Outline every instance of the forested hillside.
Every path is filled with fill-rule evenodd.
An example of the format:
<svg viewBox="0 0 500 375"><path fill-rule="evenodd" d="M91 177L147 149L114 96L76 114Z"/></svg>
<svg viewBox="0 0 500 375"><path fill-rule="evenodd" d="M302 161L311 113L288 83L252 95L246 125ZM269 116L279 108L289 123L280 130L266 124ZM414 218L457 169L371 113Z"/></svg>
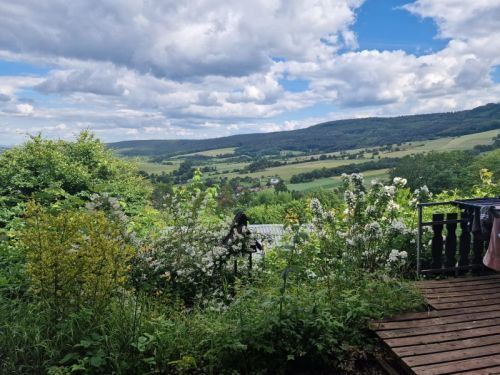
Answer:
<svg viewBox="0 0 500 375"><path fill-rule="evenodd" d="M370 118L332 121L297 130L258 134L245 134L219 138L199 140L154 140L128 141L113 143L108 146L124 155L131 156L169 156L177 154L222 148L236 147L235 154L256 154L263 153L267 154L285 150L315 152L326 152L383 145L476 133L500 128L500 104L489 104L471 110L449 113L442 113L395 117L391 118Z"/></svg>

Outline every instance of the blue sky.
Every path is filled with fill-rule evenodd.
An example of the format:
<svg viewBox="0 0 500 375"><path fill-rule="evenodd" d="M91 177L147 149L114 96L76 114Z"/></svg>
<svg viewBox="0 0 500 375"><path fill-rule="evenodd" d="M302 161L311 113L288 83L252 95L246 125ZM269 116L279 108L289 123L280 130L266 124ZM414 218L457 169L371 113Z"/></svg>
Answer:
<svg viewBox="0 0 500 375"><path fill-rule="evenodd" d="M468 1L464 0L311 0L254 1L196 0L186 3L169 0L124 0L118 3L106 0L79 0L51 4L41 0L17 4L6 2L0 3L0 23L4 27L0 37L0 144L20 143L27 134L40 132L51 138L70 138L83 129L90 129L106 141L129 139L203 138L249 132L260 132L295 129L334 119L461 110L492 102L500 102L500 4L495 0Z"/></svg>
<svg viewBox="0 0 500 375"><path fill-rule="evenodd" d="M403 6L410 2L407 0L369 0L364 3L357 12L357 19L353 28L358 38L359 49L395 50L400 49L412 54L421 55L441 50L446 46L448 40L437 37L438 31L436 22L430 18L424 18L416 16L405 10Z"/></svg>

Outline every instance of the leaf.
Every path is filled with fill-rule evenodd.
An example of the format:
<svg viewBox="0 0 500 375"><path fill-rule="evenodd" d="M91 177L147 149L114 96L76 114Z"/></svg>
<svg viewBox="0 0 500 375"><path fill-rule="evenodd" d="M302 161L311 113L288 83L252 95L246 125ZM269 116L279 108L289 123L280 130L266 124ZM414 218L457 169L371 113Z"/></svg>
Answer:
<svg viewBox="0 0 500 375"><path fill-rule="evenodd" d="M102 366L106 362L104 358L99 355L95 355L97 356L92 356L90 359L90 364L94 367L98 367Z"/></svg>
<svg viewBox="0 0 500 375"><path fill-rule="evenodd" d="M79 355L77 353L73 352L72 352L70 353L69 353L61 359L59 363L61 364L65 364L78 358L79 358Z"/></svg>

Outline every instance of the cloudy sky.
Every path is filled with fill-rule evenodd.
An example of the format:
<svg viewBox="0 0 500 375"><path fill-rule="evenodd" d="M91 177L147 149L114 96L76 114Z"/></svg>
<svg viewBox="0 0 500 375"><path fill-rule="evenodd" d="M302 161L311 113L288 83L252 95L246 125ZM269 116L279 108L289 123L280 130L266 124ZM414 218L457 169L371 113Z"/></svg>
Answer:
<svg viewBox="0 0 500 375"><path fill-rule="evenodd" d="M26 135L41 132L47 137L70 138L83 129L90 129L106 141L133 139L202 138L249 132L263 132L299 128L332 119L461 110L500 100L500 0L189 0L0 0L0 146L21 142Z"/></svg>

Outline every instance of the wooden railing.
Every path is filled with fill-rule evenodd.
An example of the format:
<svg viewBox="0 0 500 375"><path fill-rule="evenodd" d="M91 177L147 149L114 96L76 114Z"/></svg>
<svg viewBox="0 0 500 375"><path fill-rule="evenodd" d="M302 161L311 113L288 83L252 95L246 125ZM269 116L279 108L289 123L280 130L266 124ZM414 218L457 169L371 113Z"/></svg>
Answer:
<svg viewBox="0 0 500 375"><path fill-rule="evenodd" d="M418 204L418 224L417 247L417 274L434 274L453 275L457 276L465 273L469 271L476 273L481 273L486 270L482 262L483 257L488 245L478 232L471 232L471 225L473 218L473 210L461 207L455 200L448 202L424 203ZM428 207L443 206L455 206L459 212L449 213L433 213L431 221L423 222L423 210ZM424 260L422 251L423 247L423 231L424 227L431 227L432 233L430 259Z"/></svg>

